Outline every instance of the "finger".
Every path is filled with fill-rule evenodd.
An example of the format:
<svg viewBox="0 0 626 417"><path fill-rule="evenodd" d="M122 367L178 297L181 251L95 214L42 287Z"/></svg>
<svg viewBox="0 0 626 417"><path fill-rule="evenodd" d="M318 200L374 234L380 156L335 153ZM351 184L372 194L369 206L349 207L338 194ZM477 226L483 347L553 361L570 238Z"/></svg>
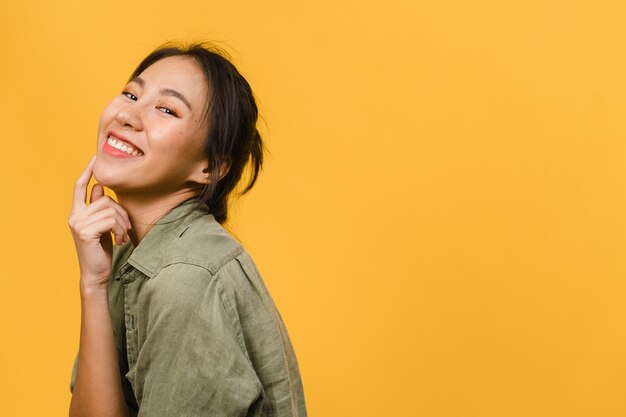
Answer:
<svg viewBox="0 0 626 417"><path fill-rule="evenodd" d="M111 231L114 235L115 237L115 241L117 245L121 245L124 243L126 234L126 226L122 223L120 223L121 219L115 218L116 222L111 229Z"/></svg>
<svg viewBox="0 0 626 417"><path fill-rule="evenodd" d="M124 243L128 228L127 227L126 222L120 214L115 210L114 211L112 216L115 220L115 224L112 226L111 231L115 236L115 241L117 245L121 245Z"/></svg>
<svg viewBox="0 0 626 417"><path fill-rule="evenodd" d="M115 210L109 211L109 215L107 217L112 217L115 221L114 225L112 226L110 230L115 236L115 241L117 245L121 245L124 243L128 228L125 221L121 215ZM108 208L107 211L111 209L112 208Z"/></svg>
<svg viewBox="0 0 626 417"><path fill-rule="evenodd" d="M132 229L132 225L129 218L128 214L124 208L123 208L118 204L114 204L114 207L122 217L125 221L128 228L128 229Z"/></svg>
<svg viewBox="0 0 626 417"><path fill-rule="evenodd" d="M128 214L125 209L112 199L108 197L107 202L109 206L114 208L117 212L124 220L125 225L130 229L132 227Z"/></svg>
<svg viewBox="0 0 626 417"><path fill-rule="evenodd" d="M114 218L110 217L105 217L84 227L80 235L81 240L88 242L96 241L101 242L102 238L106 236L110 237L110 233L115 226L116 222Z"/></svg>
<svg viewBox="0 0 626 417"><path fill-rule="evenodd" d="M81 215L87 217L107 207L113 207L122 217L125 221L128 228L132 228L132 226L128 214L125 209L116 202L108 196L104 195L97 199L92 199L93 202L88 206L85 209ZM97 194L99 192L96 188L97 184L101 188L103 187L97 183L92 190L92 197L95 189Z"/></svg>
<svg viewBox="0 0 626 417"><path fill-rule="evenodd" d="M86 206L86 198L87 186L91 177L92 173L92 168L97 155L94 155L75 183L73 196L72 213L77 209L82 208Z"/></svg>
<svg viewBox="0 0 626 417"><path fill-rule="evenodd" d="M113 207L108 207L88 217L84 218L77 228L83 231L82 235L88 239L97 238L108 232L113 232L116 238L116 242L120 245L122 244L127 231L126 222ZM114 220L111 222L108 220Z"/></svg>
<svg viewBox="0 0 626 417"><path fill-rule="evenodd" d="M90 204L101 198L104 194L104 190L103 187L99 184L97 183L92 187L91 191L90 200Z"/></svg>

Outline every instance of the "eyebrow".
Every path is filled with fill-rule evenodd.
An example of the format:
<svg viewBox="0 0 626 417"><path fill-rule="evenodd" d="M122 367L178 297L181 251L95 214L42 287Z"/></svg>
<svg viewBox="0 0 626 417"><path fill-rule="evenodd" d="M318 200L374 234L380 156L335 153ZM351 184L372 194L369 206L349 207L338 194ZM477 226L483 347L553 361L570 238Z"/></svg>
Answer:
<svg viewBox="0 0 626 417"><path fill-rule="evenodd" d="M191 106L189 102L184 95L177 91L169 88L164 88L159 91L161 94L173 96L178 98L190 109L188 110L192 110ZM131 82L135 82L137 83L143 88L145 84L145 80L137 76L132 79Z"/></svg>

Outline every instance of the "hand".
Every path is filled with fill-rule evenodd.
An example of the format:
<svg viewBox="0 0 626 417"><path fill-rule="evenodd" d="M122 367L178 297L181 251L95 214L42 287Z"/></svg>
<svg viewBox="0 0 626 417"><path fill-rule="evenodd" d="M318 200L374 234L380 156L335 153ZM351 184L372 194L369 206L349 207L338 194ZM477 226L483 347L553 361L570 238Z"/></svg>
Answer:
<svg viewBox="0 0 626 417"><path fill-rule="evenodd" d="M94 156L75 183L72 208L69 218L69 226L72 232L79 260L81 279L81 289L106 289L111 273L112 251L112 242L111 231L115 236L115 241L119 246L128 240L127 232L131 225L128 215L124 209L112 199L104 194L103 186L96 184L92 188L89 205L86 205L87 189L96 156Z"/></svg>

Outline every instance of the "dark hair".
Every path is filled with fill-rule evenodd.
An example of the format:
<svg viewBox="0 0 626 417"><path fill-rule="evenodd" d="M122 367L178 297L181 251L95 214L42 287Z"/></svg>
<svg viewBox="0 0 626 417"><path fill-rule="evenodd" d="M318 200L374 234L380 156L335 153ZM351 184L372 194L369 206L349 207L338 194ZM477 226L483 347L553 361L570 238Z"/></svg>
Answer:
<svg viewBox="0 0 626 417"><path fill-rule="evenodd" d="M252 169L248 183L239 195L247 193L254 185L262 166L265 147L257 128L258 110L254 96L249 84L230 61L230 56L224 49L207 42L197 42L186 44L168 42L158 47L141 61L130 77L129 81L139 75L150 66L161 59L174 56L183 56L195 59L206 78L208 86L208 103L202 115L208 124L209 130L204 146L210 178L210 182L203 187L198 201L192 208L191 212L203 204L207 205L210 212L220 224L228 220L228 197L240 180L249 160ZM227 167L227 173L220 179L220 172L223 165Z"/></svg>

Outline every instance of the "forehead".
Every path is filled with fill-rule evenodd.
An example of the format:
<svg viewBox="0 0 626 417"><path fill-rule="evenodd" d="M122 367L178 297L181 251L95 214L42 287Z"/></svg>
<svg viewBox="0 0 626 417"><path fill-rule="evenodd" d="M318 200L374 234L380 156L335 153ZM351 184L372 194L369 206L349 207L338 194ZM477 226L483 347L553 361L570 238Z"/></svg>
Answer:
<svg viewBox="0 0 626 417"><path fill-rule="evenodd" d="M197 109L202 108L207 96L207 84L206 77L200 68L199 64L192 57L178 56L174 56L161 59L151 65L142 72L138 76L144 80L145 84L144 88L157 90L166 88L176 90L185 96L192 103L192 108Z"/></svg>

